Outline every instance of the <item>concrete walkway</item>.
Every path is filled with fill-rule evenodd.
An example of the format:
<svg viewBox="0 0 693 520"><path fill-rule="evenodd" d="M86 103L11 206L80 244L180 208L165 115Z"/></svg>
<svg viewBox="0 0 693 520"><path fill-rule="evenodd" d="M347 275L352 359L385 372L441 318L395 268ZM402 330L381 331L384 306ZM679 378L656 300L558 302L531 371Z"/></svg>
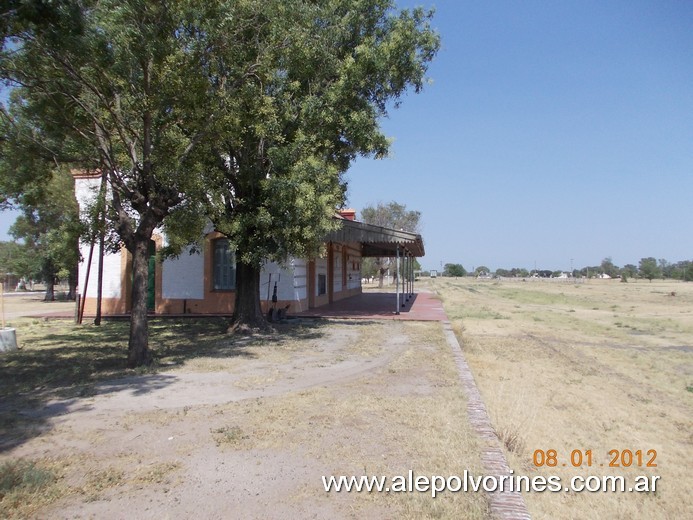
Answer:
<svg viewBox="0 0 693 520"><path fill-rule="evenodd" d="M338 301L328 305L292 314L297 317L316 317L338 319L408 320L425 321L443 321L447 320L442 303L435 293L429 292L418 292L408 299L400 294L400 301L399 314L396 314L397 307L396 294L392 292L368 292Z"/></svg>

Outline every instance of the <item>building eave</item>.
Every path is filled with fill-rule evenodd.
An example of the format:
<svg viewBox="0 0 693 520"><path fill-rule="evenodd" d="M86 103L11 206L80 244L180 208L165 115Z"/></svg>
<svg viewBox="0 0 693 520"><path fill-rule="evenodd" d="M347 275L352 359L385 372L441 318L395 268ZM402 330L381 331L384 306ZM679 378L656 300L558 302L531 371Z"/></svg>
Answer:
<svg viewBox="0 0 693 520"><path fill-rule="evenodd" d="M398 247L400 253L416 257L421 257L425 255L425 250L422 237L418 234L369 224L353 220L337 218L341 224L341 228L331 233L326 237L327 241L360 243L362 247L361 253L363 257L393 257L397 255Z"/></svg>

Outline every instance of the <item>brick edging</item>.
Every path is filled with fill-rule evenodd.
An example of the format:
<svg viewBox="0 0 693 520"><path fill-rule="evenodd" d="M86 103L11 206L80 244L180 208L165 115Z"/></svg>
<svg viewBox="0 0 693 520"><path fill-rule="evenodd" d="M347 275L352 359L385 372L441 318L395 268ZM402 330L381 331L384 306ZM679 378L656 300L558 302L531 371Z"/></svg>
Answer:
<svg viewBox="0 0 693 520"><path fill-rule="evenodd" d="M446 339L452 350L459 373L459 377L468 400L467 409L468 416L472 429L477 435L482 444L481 462L486 475L492 475L498 477L505 475L511 475L506 458L501 447L501 443L493 427L472 373L449 321L442 322ZM522 520L531 519L522 495L517 491L499 491L487 494L492 515L496 518L506 520Z"/></svg>

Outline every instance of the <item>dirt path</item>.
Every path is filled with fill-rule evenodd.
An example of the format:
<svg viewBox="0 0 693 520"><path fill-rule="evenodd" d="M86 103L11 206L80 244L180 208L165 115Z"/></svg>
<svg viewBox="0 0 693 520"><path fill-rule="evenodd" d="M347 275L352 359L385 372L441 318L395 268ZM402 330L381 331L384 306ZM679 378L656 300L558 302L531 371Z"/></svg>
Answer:
<svg viewBox="0 0 693 520"><path fill-rule="evenodd" d="M331 325L328 336L284 350L259 347L247 359L224 361L223 370L218 369L219 360L202 360L171 371L104 382L95 386L93 396L53 401L40 410L22 410L23 417L46 424L46 431L2 456L33 460L53 468L60 476L53 498L44 497L27 510L37 518L373 518L428 517L431 509L469 512L472 518L485 518L488 509L482 496L451 496L436 502L425 496L324 492L322 475L405 474L408 469L453 474L478 467L478 448L469 435L464 402L451 356L439 323L356 322Z"/></svg>
<svg viewBox="0 0 693 520"><path fill-rule="evenodd" d="M336 327L328 339L308 352L294 352L280 364L273 360L264 358L246 359L235 367L221 371L191 371L183 369L165 373L129 377L95 384L94 397L51 401L41 410L28 410L25 415L34 418L41 418L69 414L68 421L102 418L129 412L134 409L141 413L195 406L215 405L257 398L279 396L317 386L333 386L366 376L368 372L382 368L398 356L407 345L408 337L402 333L389 336L386 348L380 349L372 356L355 355L348 351L360 340L358 330L342 330Z"/></svg>
<svg viewBox="0 0 693 520"><path fill-rule="evenodd" d="M11 326L13 320L21 317L42 316L55 314L64 315L70 315L74 312L75 304L73 301L62 301L46 302L43 300L44 292L31 292L29 293L13 293L5 294L3 303L4 311L4 319L10 323L6 325Z"/></svg>

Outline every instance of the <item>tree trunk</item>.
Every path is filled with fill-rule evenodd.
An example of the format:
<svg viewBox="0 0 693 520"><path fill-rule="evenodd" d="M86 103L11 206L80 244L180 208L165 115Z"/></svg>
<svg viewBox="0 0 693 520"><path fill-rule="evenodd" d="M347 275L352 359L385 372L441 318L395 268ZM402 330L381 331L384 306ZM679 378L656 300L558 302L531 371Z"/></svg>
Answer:
<svg viewBox="0 0 693 520"><path fill-rule="evenodd" d="M378 287L382 289L384 286L384 278L386 270L385 269L381 267L379 270L379 283Z"/></svg>
<svg viewBox="0 0 693 520"><path fill-rule="evenodd" d="M70 269L70 272L68 276L68 294L67 298L72 301L76 300L77 284L78 283L77 276L77 269Z"/></svg>
<svg viewBox="0 0 693 520"><path fill-rule="evenodd" d="M99 243L99 255L97 275L97 292L96 313L94 321L94 325L100 326L101 322L102 312L103 281L104 257L105 235L103 229L100 234Z"/></svg>
<svg viewBox="0 0 693 520"><path fill-rule="evenodd" d="M42 277L44 282L46 286L44 301L55 301L55 297L54 288L56 277L56 270L53 263L50 259L45 259L42 264Z"/></svg>
<svg viewBox="0 0 693 520"><path fill-rule="evenodd" d="M44 301L55 301L54 284L52 279L51 278L47 278L45 282L46 286L45 296L44 297Z"/></svg>
<svg viewBox="0 0 693 520"><path fill-rule="evenodd" d="M148 348L148 327L147 304L149 249L149 238L134 237L133 260L132 303L127 367L131 368L151 364L151 354Z"/></svg>
<svg viewBox="0 0 693 520"><path fill-rule="evenodd" d="M260 291L259 286L261 267L243 263L239 261L236 268L236 291L234 312L231 321L230 332L248 332L259 329L264 330L268 328L268 324L262 312L260 302ZM241 256L237 252L237 257Z"/></svg>

